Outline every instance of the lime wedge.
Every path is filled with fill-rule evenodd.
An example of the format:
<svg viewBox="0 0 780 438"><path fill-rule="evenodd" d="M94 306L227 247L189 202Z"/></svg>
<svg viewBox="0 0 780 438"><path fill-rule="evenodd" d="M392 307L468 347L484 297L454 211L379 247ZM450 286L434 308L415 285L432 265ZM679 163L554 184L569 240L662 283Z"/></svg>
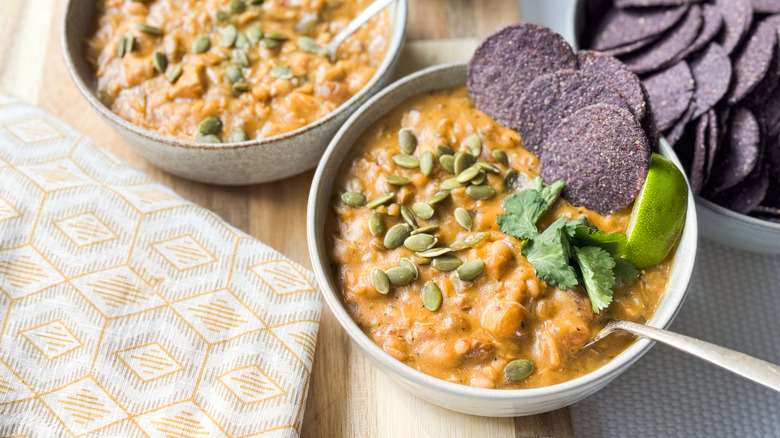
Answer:
<svg viewBox="0 0 780 438"><path fill-rule="evenodd" d="M677 242L684 228L688 202L688 187L684 176L672 161L658 154L653 154L647 178L634 204L627 231L628 240L623 257L633 262L637 269L650 268L662 262Z"/></svg>

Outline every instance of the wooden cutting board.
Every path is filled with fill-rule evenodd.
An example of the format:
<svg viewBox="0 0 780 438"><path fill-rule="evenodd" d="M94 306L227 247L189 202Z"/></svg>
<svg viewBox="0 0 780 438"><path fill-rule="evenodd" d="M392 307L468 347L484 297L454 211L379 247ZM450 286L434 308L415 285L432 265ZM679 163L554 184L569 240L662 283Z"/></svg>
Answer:
<svg viewBox="0 0 780 438"><path fill-rule="evenodd" d="M60 23L65 0L3 1L0 11L0 91L39 105L99 142L128 163L150 174L186 198L215 212L236 227L258 238L305 266L310 266L305 233L305 208L313 171L274 183L240 187L218 187L184 180L162 172L144 160L93 112L79 93L68 75L61 52ZM530 417L513 418L486 418L464 415L434 406L401 390L385 375L369 362L343 332L334 317L324 308L314 367L301 435L305 437L450 437L454 438L573 437L568 409ZM410 0L407 46L399 63L398 75L404 75L430 65L469 59L477 40L501 26L519 20L520 12L515 0Z"/></svg>

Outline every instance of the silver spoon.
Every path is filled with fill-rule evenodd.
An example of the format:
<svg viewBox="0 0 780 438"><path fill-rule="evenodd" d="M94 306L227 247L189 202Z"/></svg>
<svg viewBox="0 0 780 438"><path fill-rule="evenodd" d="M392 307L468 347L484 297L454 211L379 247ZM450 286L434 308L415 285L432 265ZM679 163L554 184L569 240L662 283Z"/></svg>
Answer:
<svg viewBox="0 0 780 438"><path fill-rule="evenodd" d="M328 56L331 61L335 62L338 47L351 35L356 31L371 18L396 0L376 0L359 13L340 31L326 44L322 48L322 53Z"/></svg>
<svg viewBox="0 0 780 438"><path fill-rule="evenodd" d="M611 321L597 334L594 340L584 346L583 349L597 342L615 331L620 330L665 344L718 366L755 382L780 392L780 366L771 363L742 353L687 336L637 323L626 321Z"/></svg>

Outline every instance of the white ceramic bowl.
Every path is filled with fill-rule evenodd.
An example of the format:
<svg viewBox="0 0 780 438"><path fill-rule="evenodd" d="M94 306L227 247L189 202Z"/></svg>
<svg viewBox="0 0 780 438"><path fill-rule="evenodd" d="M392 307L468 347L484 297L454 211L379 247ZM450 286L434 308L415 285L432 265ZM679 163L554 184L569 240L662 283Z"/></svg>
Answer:
<svg viewBox="0 0 780 438"><path fill-rule="evenodd" d="M307 217L307 231L309 250L314 271L322 290L326 302L344 329L373 362L390 375L402 387L425 400L446 408L470 414L486 416L513 416L534 414L549 411L566 406L584 398L600 389L625 370L649 349L651 342L643 339L638 340L606 365L584 376L564 383L538 389L510 390L480 389L448 382L426 375L396 360L369 339L351 318L344 306L341 291L337 288L327 253L328 242L325 230L326 217L330 213L331 197L335 178L346 155L356 141L367 128L387 112L412 96L425 92L465 84L466 64L454 64L430 68L407 77L393 84L375 96L359 109L338 132L326 151L315 175L309 199ZM667 327L675 316L684 299L693 269L697 246L697 219L692 195L689 199L685 228L675 255L675 260L666 294L649 324L656 327ZM666 143L662 141L661 152L680 166L676 157Z"/></svg>
<svg viewBox="0 0 780 438"><path fill-rule="evenodd" d="M319 120L295 130L275 136L238 143L200 144L160 135L134 125L112 112L95 94L94 75L83 53L83 42L94 28L95 0L69 0L65 10L62 37L62 45L66 63L71 76L80 92L98 114L147 160L166 171L185 178L208 183L232 185L268 182L291 176L315 167L332 136L358 107L390 81L405 38L407 7L407 0L398 0L392 7L392 29L385 59L366 86L335 110Z"/></svg>

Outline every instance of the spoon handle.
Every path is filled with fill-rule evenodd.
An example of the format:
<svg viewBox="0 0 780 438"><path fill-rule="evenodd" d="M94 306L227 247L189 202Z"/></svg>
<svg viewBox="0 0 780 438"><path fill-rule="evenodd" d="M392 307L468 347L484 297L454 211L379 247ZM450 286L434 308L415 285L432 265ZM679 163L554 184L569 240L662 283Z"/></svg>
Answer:
<svg viewBox="0 0 780 438"><path fill-rule="evenodd" d="M771 363L745 354L697 339L665 330L627 321L615 321L610 324L614 329L618 329L662 343L728 370L743 377L780 392L780 366Z"/></svg>
<svg viewBox="0 0 780 438"><path fill-rule="evenodd" d="M337 49L348 37L356 31L371 18L396 0L375 0L359 13L340 31L330 40L325 47L332 62L335 60Z"/></svg>

